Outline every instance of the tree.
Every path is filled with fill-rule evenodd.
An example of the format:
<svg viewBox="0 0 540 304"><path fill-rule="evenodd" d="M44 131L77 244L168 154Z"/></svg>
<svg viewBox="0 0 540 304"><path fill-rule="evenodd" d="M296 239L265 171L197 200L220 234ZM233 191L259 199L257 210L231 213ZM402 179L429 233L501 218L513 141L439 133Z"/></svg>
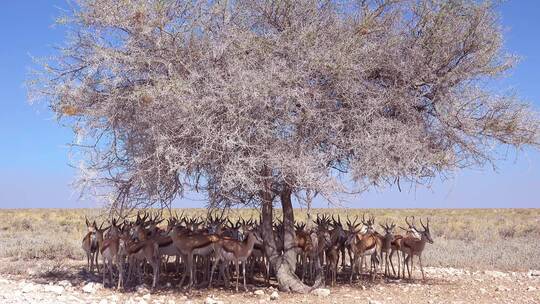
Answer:
<svg viewBox="0 0 540 304"><path fill-rule="evenodd" d="M538 144L540 126L537 114L517 98L489 90L490 81L513 66L515 58L502 52L502 34L495 8L490 2L455 0L412 0L332 1L328 0L142 1L79 0L72 13L60 20L70 30L70 36L55 58L44 61L42 70L31 80L30 91L34 97L44 99L61 120L71 126L76 134L74 145L82 163L82 181L93 189L116 190L111 208L118 209L168 203L188 189L205 192L214 204L256 204L262 206L263 232L267 251L282 289L303 292L308 290L293 273L295 258L291 249L278 254L272 233L273 203L278 196L283 212L285 249L294 246L292 195L309 191L328 198L352 185L361 189L384 183L395 184L402 180L414 183L429 182L432 178L464 167L484 165L493 161L497 144L519 147Z"/></svg>

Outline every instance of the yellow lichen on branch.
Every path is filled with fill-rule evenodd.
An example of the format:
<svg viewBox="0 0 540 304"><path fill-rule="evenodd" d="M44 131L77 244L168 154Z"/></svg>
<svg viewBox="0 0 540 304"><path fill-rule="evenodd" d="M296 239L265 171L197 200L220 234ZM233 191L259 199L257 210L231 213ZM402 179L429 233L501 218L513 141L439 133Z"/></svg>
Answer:
<svg viewBox="0 0 540 304"><path fill-rule="evenodd" d="M80 114L80 110L76 107L71 105L65 105L61 107L61 113L64 115L70 116L74 116Z"/></svg>

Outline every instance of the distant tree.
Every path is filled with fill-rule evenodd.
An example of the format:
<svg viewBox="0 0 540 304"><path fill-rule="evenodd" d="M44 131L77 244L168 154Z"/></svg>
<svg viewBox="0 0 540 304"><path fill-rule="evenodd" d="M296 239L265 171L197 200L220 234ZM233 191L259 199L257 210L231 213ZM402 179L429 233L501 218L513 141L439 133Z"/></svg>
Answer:
<svg viewBox="0 0 540 304"><path fill-rule="evenodd" d="M482 165L494 161L497 144L513 146L538 145L540 125L537 114L513 96L501 95L489 89L490 81L512 67L516 59L502 52L501 26L492 2L455 0L382 0L348 1L312 0L150 1L79 0L72 13L58 21L67 26L70 36L55 58L44 60L43 67L29 82L32 97L45 100L62 121L72 127L76 135L73 145L80 154L82 181L91 188L116 189L111 208L120 209L168 204L188 189L206 193L213 204L254 204L262 207L263 233L267 252L282 289L303 292L309 290L294 274L295 256L291 248L279 255L272 236L273 204L278 196L283 210L285 249L294 246L292 195L308 191L329 198L351 186L361 189L381 184L429 182L432 178L465 167Z"/></svg>

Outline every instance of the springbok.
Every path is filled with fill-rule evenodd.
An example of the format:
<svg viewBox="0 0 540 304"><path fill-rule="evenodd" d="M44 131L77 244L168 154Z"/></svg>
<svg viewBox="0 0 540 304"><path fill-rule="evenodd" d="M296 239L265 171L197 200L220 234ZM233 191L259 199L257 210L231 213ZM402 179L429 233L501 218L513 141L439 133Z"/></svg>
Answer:
<svg viewBox="0 0 540 304"><path fill-rule="evenodd" d="M405 277L405 266L401 267L402 263L402 259L400 255L401 249L401 242L404 237L410 237L415 238L420 240L421 236L414 224L414 215L412 218L412 222L409 222L408 217L405 217L405 222L408 226L407 229L400 226L399 228L405 231L405 236L399 235L394 235L394 239L391 243L391 249L389 258L392 263L394 253L397 254L398 278L401 276L401 272L403 272L402 277ZM395 271L394 274L395 277Z"/></svg>
<svg viewBox="0 0 540 304"><path fill-rule="evenodd" d="M356 232L351 235L346 242L350 247L354 255L353 264L352 262L351 269L350 281L351 285L355 274L355 269L358 263L358 259L360 258L360 273L362 273L362 267L365 256L371 256L371 269L372 273L371 280L373 281L375 278L377 270L378 258L378 253L381 249L382 243L380 239L375 232L373 228L374 222L374 217L370 217L366 222L363 215L362 219L362 223L367 227L367 231L364 235L360 232Z"/></svg>
<svg viewBox="0 0 540 304"><path fill-rule="evenodd" d="M424 230L419 232L421 236L420 240L414 237L406 237L401 240L401 250L405 255L404 263L407 268L408 275L410 280L413 267L413 260L414 256L418 256L419 260L420 267L422 274L422 279L425 280L425 275L423 270L422 259L422 253L425 247L426 241L433 245L433 240L430 233L429 224L429 218L426 225L423 224L420 218L420 222ZM409 260L410 262L410 269L409 266Z"/></svg>
<svg viewBox="0 0 540 304"><path fill-rule="evenodd" d="M85 220L87 228L87 232L82 241L82 248L85 252L87 257L87 269L91 272L93 272L94 260L97 266L97 257L98 245L96 233L97 231L97 225L95 221L91 224L85 216Z"/></svg>
<svg viewBox="0 0 540 304"><path fill-rule="evenodd" d="M238 293L240 272L239 265L242 262L242 271L244 288L247 292L246 279L246 263L252 252L254 246L256 242L262 242L262 240L256 231L248 231L246 241L240 241L228 238L220 237L216 235L212 236L213 241L212 245L215 253L215 259L210 274L209 288L211 288L212 282L213 274L217 265L220 261L227 262L234 262L237 275L236 280L236 290Z"/></svg>
<svg viewBox="0 0 540 304"><path fill-rule="evenodd" d="M168 234L171 238L175 247L177 248L178 252L182 257L185 262L185 270L179 285L181 287L189 272L190 279L188 287L190 291L196 279L194 269L195 266L193 261L196 254L205 256L212 252L212 245L213 239L211 235L200 233L194 233L180 226L176 226L171 229Z"/></svg>
<svg viewBox="0 0 540 304"><path fill-rule="evenodd" d="M140 262L146 260L152 268L153 272L153 279L152 288L156 288L159 278L160 264L159 245L157 241L148 237L148 231L143 228L146 216L142 219L137 216L137 221L131 231L131 237L137 241L133 242L130 242L127 246L126 250L130 264L129 276L133 271L134 266L140 280Z"/></svg>
<svg viewBox="0 0 540 304"><path fill-rule="evenodd" d="M87 269L91 272L93 272L94 262L97 270L99 273L98 254L103 242L103 236L104 232L109 227L103 228L103 222L98 229L95 219L91 224L85 216L85 220L87 228L87 233L84 237L82 241L82 248L85 252L87 256Z"/></svg>
<svg viewBox="0 0 540 304"><path fill-rule="evenodd" d="M117 266L119 274L118 275L118 283L117 288L120 289L123 285L124 270L123 269L126 253L126 244L128 239L127 235L124 235L122 229L117 226L116 219L112 219L112 224L109 230L108 238L104 240L102 247L99 249L102 256L102 264L103 284L105 287L106 272L109 272L111 285L113 281L113 264Z"/></svg>
<svg viewBox="0 0 540 304"><path fill-rule="evenodd" d="M394 240L394 230L396 226L393 222L392 224L385 223L385 225L380 224L380 226L385 232L385 234L381 236L382 247L381 248L380 255L381 263L384 261L385 270L384 271L385 277L388 277L390 270L390 266L391 266L393 274L395 275L395 269L391 259L389 255L392 249L392 243Z"/></svg>

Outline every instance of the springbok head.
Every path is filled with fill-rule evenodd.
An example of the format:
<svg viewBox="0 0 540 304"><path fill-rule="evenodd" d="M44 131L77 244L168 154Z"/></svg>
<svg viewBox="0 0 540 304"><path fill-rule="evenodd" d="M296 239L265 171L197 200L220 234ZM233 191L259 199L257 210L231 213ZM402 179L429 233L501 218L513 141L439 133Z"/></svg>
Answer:
<svg viewBox="0 0 540 304"><path fill-rule="evenodd" d="M314 222L318 228L320 228L324 230L328 230L330 223L330 218L327 216L329 215L323 214L321 217L318 213L315 221Z"/></svg>
<svg viewBox="0 0 540 304"><path fill-rule="evenodd" d="M366 233L371 233L375 232L374 226L375 222L375 218L374 216L370 216L366 221L364 213L363 215L362 213L362 221L361 221L364 226L366 230Z"/></svg>
<svg viewBox="0 0 540 304"><path fill-rule="evenodd" d="M347 219L346 223L347 229L349 232L350 233L354 233L359 232L359 226L361 225L361 221L360 223L356 222L358 221L358 216L357 214L352 222L348 216L347 215Z"/></svg>
<svg viewBox="0 0 540 304"><path fill-rule="evenodd" d="M90 233L95 233L97 230L97 225L95 219L92 224L87 218L85 215L85 221L87 228L87 232Z"/></svg>
<svg viewBox="0 0 540 304"><path fill-rule="evenodd" d="M384 225L380 224L379 224L381 228L385 231L385 235L388 236L393 236L394 230L396 226L395 223L388 224L387 221Z"/></svg>
<svg viewBox="0 0 540 304"><path fill-rule="evenodd" d="M426 240L427 241L431 244L435 243L434 242L431 236L429 226L429 218L427 218L427 222L425 226L420 218L420 222L424 230L422 231L420 231L421 237L421 238Z"/></svg>
<svg viewBox="0 0 540 304"><path fill-rule="evenodd" d="M207 223L208 233L213 234L221 234L222 232L223 224L225 223L226 219L219 217L218 216L214 217L210 214L207 219Z"/></svg>
<svg viewBox="0 0 540 304"><path fill-rule="evenodd" d="M411 219L413 220L409 221L408 217L405 217L405 221L408 226L408 228L407 229L400 226L399 228L405 231L406 231L407 234L419 239L421 238L421 234L419 230L416 227L414 223L415 218L412 215Z"/></svg>

